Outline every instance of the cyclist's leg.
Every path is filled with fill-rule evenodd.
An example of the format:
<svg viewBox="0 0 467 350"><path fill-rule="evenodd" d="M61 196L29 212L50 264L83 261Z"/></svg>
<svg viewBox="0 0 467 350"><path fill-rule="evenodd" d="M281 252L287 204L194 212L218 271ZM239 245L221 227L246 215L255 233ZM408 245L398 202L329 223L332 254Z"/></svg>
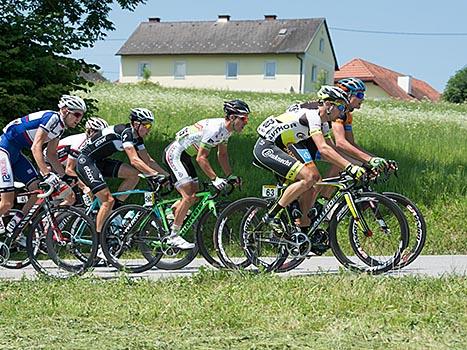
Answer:
<svg viewBox="0 0 467 350"><path fill-rule="evenodd" d="M30 191L38 190L39 180L39 175L37 171L28 158L21 153L20 153L17 159L12 164L15 170L14 178L25 184L26 188ZM32 207L36 203L37 199L37 195L30 195L28 200L25 204L22 209L23 214L26 214Z"/></svg>
<svg viewBox="0 0 467 350"><path fill-rule="evenodd" d="M91 192L100 200L101 206L96 218L96 231L100 233L104 222L107 216L109 215L115 201L111 194L109 189L105 181L94 160L85 155L81 154L78 158L76 167L76 171L81 181L90 188Z"/></svg>
<svg viewBox="0 0 467 350"><path fill-rule="evenodd" d="M10 160L10 152L6 149L0 148L0 175L1 173L0 182L0 217L6 214L9 210L13 208L15 198L14 185L14 181L11 161Z"/></svg>
<svg viewBox="0 0 467 350"><path fill-rule="evenodd" d="M336 187L332 186L318 186L318 193L323 197L327 199L330 199L335 191L336 191ZM325 178L337 176L342 170L341 168L329 162L330 166L326 173ZM357 164L362 163L356 159L353 158L342 152L340 152L336 149L340 155L349 161L353 164ZM324 158L319 157L319 161L320 160L326 162L328 161Z"/></svg>

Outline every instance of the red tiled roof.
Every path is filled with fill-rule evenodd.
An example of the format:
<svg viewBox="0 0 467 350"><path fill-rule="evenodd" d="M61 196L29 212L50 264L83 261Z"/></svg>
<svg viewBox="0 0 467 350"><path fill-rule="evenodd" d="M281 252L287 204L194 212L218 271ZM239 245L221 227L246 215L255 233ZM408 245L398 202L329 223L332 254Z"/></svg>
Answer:
<svg viewBox="0 0 467 350"><path fill-rule="evenodd" d="M339 71L336 71L334 77L336 81L343 78L352 77L358 78L365 82L371 82L377 85L392 97L407 100L427 98L432 101L438 101L441 94L424 81L413 78L411 85L412 93L409 95L398 85L397 80L399 76L405 76L405 75L377 65L361 59L356 58L342 66Z"/></svg>

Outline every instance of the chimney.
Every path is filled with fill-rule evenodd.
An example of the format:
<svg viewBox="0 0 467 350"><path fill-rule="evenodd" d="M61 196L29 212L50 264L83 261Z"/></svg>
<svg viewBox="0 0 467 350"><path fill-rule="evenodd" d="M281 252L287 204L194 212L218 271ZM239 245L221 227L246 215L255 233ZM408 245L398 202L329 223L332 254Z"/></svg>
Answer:
<svg viewBox="0 0 467 350"><path fill-rule="evenodd" d="M230 15L218 15L218 19L217 22L226 22L230 21Z"/></svg>
<svg viewBox="0 0 467 350"><path fill-rule="evenodd" d="M399 87L403 89L407 94L411 94L412 93L411 89L412 85L412 77L410 76L399 76L397 82Z"/></svg>
<svg viewBox="0 0 467 350"><path fill-rule="evenodd" d="M264 15L264 19L267 21L272 21L277 19L277 15Z"/></svg>
<svg viewBox="0 0 467 350"><path fill-rule="evenodd" d="M160 17L150 17L148 18L149 22L154 22L159 23L160 21Z"/></svg>

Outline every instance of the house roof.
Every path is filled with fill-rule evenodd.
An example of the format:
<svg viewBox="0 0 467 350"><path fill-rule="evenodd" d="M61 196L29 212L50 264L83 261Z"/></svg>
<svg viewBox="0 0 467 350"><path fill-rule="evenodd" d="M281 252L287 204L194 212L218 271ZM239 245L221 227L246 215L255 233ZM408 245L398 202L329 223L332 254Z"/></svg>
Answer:
<svg viewBox="0 0 467 350"><path fill-rule="evenodd" d="M359 58L356 58L343 65L338 72L335 72L334 78L336 82L340 79L350 77L358 78L365 82L371 82L377 85L392 97L407 100L427 98L432 101L437 101L440 97L440 93L433 88L426 82L413 78L411 80L411 94L407 94L398 84L398 77L408 75L399 73L375 64L369 62Z"/></svg>
<svg viewBox="0 0 467 350"><path fill-rule="evenodd" d="M314 18L312 19L286 19L227 21L226 22L210 21L168 22L151 21L141 23L116 54L118 55L171 55L196 54L300 54L305 52L321 25L323 24L330 39L328 27L324 18ZM331 42L331 48L337 70L338 69L336 56Z"/></svg>

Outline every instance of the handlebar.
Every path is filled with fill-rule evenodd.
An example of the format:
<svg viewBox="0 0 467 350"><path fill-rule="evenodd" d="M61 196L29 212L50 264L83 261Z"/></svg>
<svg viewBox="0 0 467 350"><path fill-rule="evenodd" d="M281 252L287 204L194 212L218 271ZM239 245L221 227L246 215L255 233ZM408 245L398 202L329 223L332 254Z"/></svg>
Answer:
<svg viewBox="0 0 467 350"><path fill-rule="evenodd" d="M48 184L44 184L44 185L49 187L50 188L46 191L42 193L37 195L37 197L42 199L43 198L49 197L54 191L55 189L52 185Z"/></svg>

